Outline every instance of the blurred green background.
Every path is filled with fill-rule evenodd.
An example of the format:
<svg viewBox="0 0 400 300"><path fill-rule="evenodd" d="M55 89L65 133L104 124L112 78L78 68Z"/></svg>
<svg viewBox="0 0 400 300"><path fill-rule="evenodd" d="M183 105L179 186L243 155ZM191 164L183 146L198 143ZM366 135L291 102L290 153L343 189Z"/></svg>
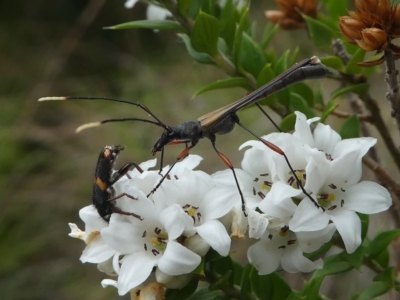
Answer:
<svg viewBox="0 0 400 300"><path fill-rule="evenodd" d="M99 151L107 144L122 144L127 147L120 157L118 165L130 161L141 162L152 158L150 151L162 131L159 127L141 123L110 124L75 134L75 128L84 123L110 118L129 117L147 117L144 112L133 106L102 101L36 102L39 97L61 95L104 96L139 101L149 107L160 119L173 126L185 121L196 120L199 116L241 97L245 92L239 88L209 93L191 100L193 93L206 84L227 76L214 67L195 63L188 56L183 45L172 32L162 34L147 30L114 31L101 29L103 27L145 18L146 4L140 3L128 10L124 6L124 0L106 1L102 0L28 1L0 1L0 68L1 72L0 97L1 150L0 155L0 185L2 193L0 216L0 299L121 299L114 288L101 289L100 281L108 276L97 271L95 264L80 264L79 257L84 247L83 242L69 238L68 222L77 223L80 228L85 229L78 215L79 209L91 203L91 193L94 168ZM239 167L242 154L235 150L245 141L252 138L238 127L230 135L219 137L217 143L219 150L224 153ZM209 141L203 141L191 152L208 158L201 163L201 169L210 173L225 168L210 146ZM271 127L258 111L249 111L238 114L243 123L263 134ZM251 12L263 28L263 11L276 5L271 1L253 1ZM304 31L293 34L283 32L274 41L276 49L286 50L287 36L295 37L304 44L308 42ZM183 146L171 146L166 149L166 163L171 163ZM315 53L300 53L300 59Z"/></svg>

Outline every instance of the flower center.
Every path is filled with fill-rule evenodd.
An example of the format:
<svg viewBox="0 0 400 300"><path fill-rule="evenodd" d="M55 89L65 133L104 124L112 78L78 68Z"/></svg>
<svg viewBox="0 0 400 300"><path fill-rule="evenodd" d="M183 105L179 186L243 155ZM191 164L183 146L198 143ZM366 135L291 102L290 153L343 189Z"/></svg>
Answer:
<svg viewBox="0 0 400 300"><path fill-rule="evenodd" d="M306 184L306 175L305 170L294 170L294 175L291 171L290 174L291 175L287 181L290 186L291 186L298 189L300 188L298 181L299 180L304 188L305 184ZM295 175L298 179L297 181L295 177Z"/></svg>
<svg viewBox="0 0 400 300"><path fill-rule="evenodd" d="M189 204L187 204L182 207L182 208L186 214L190 216L195 224L197 223L195 222L201 222L201 213L197 210L199 210L199 207L196 207Z"/></svg>
<svg viewBox="0 0 400 300"><path fill-rule="evenodd" d="M145 241L144 246L145 251L151 251L154 256L157 256L163 253L166 248L168 241L168 237L167 233L163 232L160 228L156 227L154 230L154 235L150 237L149 238L147 244ZM147 236L147 231L144 231L142 237L144 238L148 237ZM149 245L150 247L147 246Z"/></svg>

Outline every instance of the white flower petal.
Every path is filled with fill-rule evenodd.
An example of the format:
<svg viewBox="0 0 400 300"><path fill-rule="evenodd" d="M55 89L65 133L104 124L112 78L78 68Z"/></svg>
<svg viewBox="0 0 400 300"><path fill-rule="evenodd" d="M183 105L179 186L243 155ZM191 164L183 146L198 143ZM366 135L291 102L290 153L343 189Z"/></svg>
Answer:
<svg viewBox="0 0 400 300"><path fill-rule="evenodd" d="M105 242L120 253L123 254L127 254L140 251L142 250L142 245L138 243L139 238L142 236L143 232L141 228L138 228L129 223L125 223L111 224L110 222L110 226L102 229L101 235Z"/></svg>
<svg viewBox="0 0 400 300"><path fill-rule="evenodd" d="M309 123L307 121L306 116L302 113L298 111L295 111L296 116L295 131L292 136L295 136L302 140L303 144L307 144L311 147L314 147L314 140L310 127Z"/></svg>
<svg viewBox="0 0 400 300"><path fill-rule="evenodd" d="M269 223L269 221L266 215L265 214L261 214L255 211L251 210L249 210L248 215L249 237L252 238L259 239L264 233Z"/></svg>
<svg viewBox="0 0 400 300"><path fill-rule="evenodd" d="M321 230L316 231L304 232L296 232L296 235L298 239L301 250L306 253L310 253L315 251L319 249L322 245L330 241L331 240L333 235L336 230L336 227L331 222L328 226Z"/></svg>
<svg viewBox="0 0 400 300"><path fill-rule="evenodd" d="M201 261L201 257L180 244L174 241L170 240L165 251L163 255L158 262L158 268L163 272L169 275L178 275L190 273L192 271L199 265Z"/></svg>
<svg viewBox="0 0 400 300"><path fill-rule="evenodd" d="M330 126L328 125L323 124L319 123L316 127L313 132L314 138L314 147L326 153L327 154L332 155L337 144L341 141L341 137L340 136L336 131L332 130Z"/></svg>
<svg viewBox="0 0 400 300"><path fill-rule="evenodd" d="M236 187L230 187L232 193L226 193L226 188L222 187L216 187L208 191L203 197L202 206L201 205L202 215L203 219L207 220L220 218L230 212L233 206L240 203L240 197L239 192ZM227 197L227 195L232 195L231 197Z"/></svg>
<svg viewBox="0 0 400 300"><path fill-rule="evenodd" d="M167 9L157 6L150 4L149 3L146 14L148 20L163 20L172 15Z"/></svg>
<svg viewBox="0 0 400 300"><path fill-rule="evenodd" d="M139 0L127 0L125 3L125 7L129 9L133 7Z"/></svg>
<svg viewBox="0 0 400 300"><path fill-rule="evenodd" d="M326 182L330 172L331 167L329 163L326 159L324 154L323 157L319 155L320 151L311 151L310 154L309 161L305 169L306 170L307 178L305 188L307 192L310 192L315 195L319 192L321 188Z"/></svg>
<svg viewBox="0 0 400 300"><path fill-rule="evenodd" d="M189 155L181 161L177 163L176 164L172 170L171 173L180 177L179 175L186 169L192 170L196 168L200 163L203 159L201 156L197 155ZM150 5L149 8L150 10Z"/></svg>
<svg viewBox="0 0 400 300"><path fill-rule="evenodd" d="M143 252L138 252L132 255L128 255L124 257L120 272L118 279L118 291L119 295L124 295L132 289L143 283L147 279L156 263L158 258L150 256Z"/></svg>
<svg viewBox="0 0 400 300"><path fill-rule="evenodd" d="M222 256L228 256L231 243L230 237L227 233L225 228L222 223L216 220L209 220L196 228L197 233L215 250Z"/></svg>
<svg viewBox="0 0 400 300"><path fill-rule="evenodd" d="M332 182L339 186L346 187L356 184L361 179L362 171L361 158L358 151L352 151L331 161L331 167L329 177Z"/></svg>
<svg viewBox="0 0 400 300"><path fill-rule="evenodd" d="M375 145L377 141L375 138L367 137L363 137L359 138L355 138L342 140L341 142L337 144L333 153L331 153L333 158L335 159L339 157L347 154L347 153L355 151L359 153L359 159L365 155L369 150L369 149Z"/></svg>
<svg viewBox="0 0 400 300"><path fill-rule="evenodd" d="M107 224L99 215L96 209L93 205L90 205L83 208L79 211L79 215L81 219L85 222L86 227L92 229L99 230L102 228L107 226Z"/></svg>
<svg viewBox="0 0 400 300"><path fill-rule="evenodd" d="M258 275L264 275L269 274L275 271L278 267L280 263L283 251L281 249L277 249L265 238L249 247L247 254L248 259L250 264L252 264L258 271Z"/></svg>
<svg viewBox="0 0 400 300"><path fill-rule="evenodd" d="M310 272L316 269L321 269L323 266L323 260L319 259L314 262L303 256L301 249L297 245L293 245L287 248L284 252L281 262L282 268L286 271L290 273L303 272Z"/></svg>
<svg viewBox="0 0 400 300"><path fill-rule="evenodd" d="M307 197L302 200L298 206L292 219L290 220L289 225L290 230L294 232L303 231L311 231L322 230L328 225L329 221L329 216L325 213L320 208L318 209L312 201Z"/></svg>
<svg viewBox="0 0 400 300"><path fill-rule="evenodd" d="M341 209L337 209L329 213L330 217L337 229L342 238L345 245L346 251L349 253L353 253L358 247L361 243L361 222L359 218L355 212Z"/></svg>
<svg viewBox="0 0 400 300"><path fill-rule="evenodd" d="M80 259L83 263L87 262L92 263L100 263L105 261L112 257L112 256L117 252L104 242L100 235L99 235L91 241L84 250L80 258Z"/></svg>
<svg viewBox="0 0 400 300"><path fill-rule="evenodd" d="M111 286L117 288L117 281L109 279L105 279L101 281L101 284L103 288L105 288L109 286Z"/></svg>
<svg viewBox="0 0 400 300"><path fill-rule="evenodd" d="M178 204L173 204L162 211L160 215L160 221L168 233L168 236L170 240L176 239L182 234L185 229L188 230L193 227L193 222L191 218L186 214Z"/></svg>
<svg viewBox="0 0 400 300"><path fill-rule="evenodd" d="M84 241L85 239L85 231L80 230L76 224L74 223L68 223L69 226L71 230L72 231L68 234L70 237L80 239Z"/></svg>
<svg viewBox="0 0 400 300"><path fill-rule="evenodd" d="M366 214L372 214L381 212L388 209L392 204L392 200L390 194L387 189L378 184L374 182L367 181L363 181L353 186L347 188L345 194L346 198L342 208L355 211Z"/></svg>

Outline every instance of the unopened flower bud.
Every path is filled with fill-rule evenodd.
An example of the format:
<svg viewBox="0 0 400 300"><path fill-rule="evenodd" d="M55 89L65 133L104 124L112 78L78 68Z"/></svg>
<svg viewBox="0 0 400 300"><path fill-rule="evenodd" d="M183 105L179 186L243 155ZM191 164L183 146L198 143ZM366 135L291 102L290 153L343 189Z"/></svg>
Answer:
<svg viewBox="0 0 400 300"><path fill-rule="evenodd" d="M193 235L185 239L184 244L186 247L198 255L203 257L208 251L210 247L210 245L203 240L198 234Z"/></svg>
<svg viewBox="0 0 400 300"><path fill-rule="evenodd" d="M161 271L157 267L155 274L157 282L161 283L162 284L167 288L174 289L178 289L182 288L188 284L193 277L191 274L186 274L175 276L168 275Z"/></svg>
<svg viewBox="0 0 400 300"><path fill-rule="evenodd" d="M361 32L362 36L362 40L360 40L356 41L357 45L361 48L366 51L382 51L386 49L388 45L388 37L385 31L382 30L377 28L366 28L368 29L363 29Z"/></svg>
<svg viewBox="0 0 400 300"><path fill-rule="evenodd" d="M165 288L163 284L157 282L153 282L139 288L136 288L130 291L131 299L132 300L164 300L165 298Z"/></svg>

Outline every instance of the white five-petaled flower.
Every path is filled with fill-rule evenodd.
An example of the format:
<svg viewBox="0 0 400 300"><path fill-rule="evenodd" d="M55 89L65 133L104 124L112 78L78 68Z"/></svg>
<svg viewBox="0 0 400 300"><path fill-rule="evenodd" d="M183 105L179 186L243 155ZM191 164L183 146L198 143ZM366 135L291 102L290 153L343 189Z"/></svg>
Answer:
<svg viewBox="0 0 400 300"><path fill-rule="evenodd" d="M120 296L126 293L130 290L140 285L148 278L154 267L158 267L163 272L169 275L179 275L189 273L195 269L201 261L200 256L191 251L177 242L176 239L182 235L182 229L170 220L179 213L170 209L169 213L158 210L152 201L142 192L132 187L126 191L139 200L135 201L124 201L123 209L127 211L131 211L141 216L142 220L132 217L126 217L123 222L113 213L108 227L102 229L101 234L106 243L125 257L120 261L121 265L117 285Z"/></svg>
<svg viewBox="0 0 400 300"><path fill-rule="evenodd" d="M71 231L70 236L76 238L82 239L86 243L86 247L81 255L80 259L83 263L87 262L92 263L102 263L108 260L113 256L118 253L113 249L105 242L100 233L101 229L107 227L108 225L99 215L97 211L92 204L85 207L81 209L79 213L80 217L85 223L85 231L81 231L76 224L72 223L69 224Z"/></svg>
<svg viewBox="0 0 400 300"><path fill-rule="evenodd" d="M330 224L322 230L311 232L292 232L287 225L288 219L275 218L270 220L267 229L259 241L253 245L249 247L247 255L250 263L254 265L260 275L270 274L276 270L281 265L282 269L290 273L301 272L310 272L316 269L322 268L323 264L322 258L314 262L303 256L303 253L309 253L318 250L322 245L330 240L335 230L334 224Z"/></svg>
<svg viewBox="0 0 400 300"><path fill-rule="evenodd" d="M215 188L215 185L210 175L200 171L192 171L187 169L179 180L165 182L153 196L155 205L168 214L172 211L181 213L170 218L170 221L181 228L184 236L188 237L192 236L196 233L207 243L220 254L224 256L228 255L230 247L230 239L223 224L217 219L227 214L231 209L234 203L234 199L226 200L221 196L221 190Z"/></svg>
<svg viewBox="0 0 400 300"><path fill-rule="evenodd" d="M146 15L147 19L150 20L163 20L167 18L168 17L172 16L171 12L164 8L159 6L154 5L150 3L149 3L147 8ZM129 9L134 7L134 5L140 0L127 0L125 3L125 7Z"/></svg>

